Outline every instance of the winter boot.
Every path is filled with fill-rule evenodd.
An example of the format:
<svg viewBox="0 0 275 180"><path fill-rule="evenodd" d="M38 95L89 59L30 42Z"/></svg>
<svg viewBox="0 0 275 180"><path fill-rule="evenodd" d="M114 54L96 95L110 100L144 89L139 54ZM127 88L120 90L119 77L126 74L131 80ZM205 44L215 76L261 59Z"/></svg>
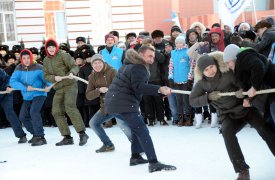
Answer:
<svg viewBox="0 0 275 180"><path fill-rule="evenodd" d="M22 136L21 138L20 136L18 143L20 144L28 142L27 141L27 140L26 136Z"/></svg>
<svg viewBox="0 0 275 180"><path fill-rule="evenodd" d="M89 139L89 136L84 132L80 133L79 132L80 142L79 140L79 145L82 146L86 144L88 139Z"/></svg>
<svg viewBox="0 0 275 180"><path fill-rule="evenodd" d="M244 170L240 172L239 172L238 176L236 180L250 180L249 170L247 169L245 170Z"/></svg>
<svg viewBox="0 0 275 180"><path fill-rule="evenodd" d="M105 129L106 128L111 128L113 126L112 121L113 120L110 120L106 122L104 124Z"/></svg>
<svg viewBox="0 0 275 180"><path fill-rule="evenodd" d="M114 151L115 150L115 146L113 144L111 145L104 145L98 149L97 148L96 153L107 152Z"/></svg>
<svg viewBox="0 0 275 180"><path fill-rule="evenodd" d="M211 116L209 112L208 111L204 111L203 113L203 117L204 121L206 119L211 119Z"/></svg>
<svg viewBox="0 0 275 180"><path fill-rule="evenodd" d="M163 119L160 120L160 125L166 126L170 125Z"/></svg>
<svg viewBox="0 0 275 180"><path fill-rule="evenodd" d="M69 136L67 137L65 136L60 142L56 143L56 146L70 145L74 144L73 138Z"/></svg>
<svg viewBox="0 0 275 180"><path fill-rule="evenodd" d="M42 136L35 136L32 141L31 147L32 146L40 146L46 144L47 144L46 139Z"/></svg>
<svg viewBox="0 0 275 180"><path fill-rule="evenodd" d="M148 160L145 159L140 155L139 154L135 157L132 156L130 159L130 166L135 166L136 165L148 163Z"/></svg>
<svg viewBox="0 0 275 180"><path fill-rule="evenodd" d="M190 115L186 115L186 120L184 124L184 126L193 126L193 116L191 113Z"/></svg>
<svg viewBox="0 0 275 180"><path fill-rule="evenodd" d="M148 126L154 126L154 120L153 119L149 119L149 123Z"/></svg>
<svg viewBox="0 0 275 180"><path fill-rule="evenodd" d="M210 124L211 128L216 128L218 125L218 120L217 113L211 113L211 126Z"/></svg>
<svg viewBox="0 0 275 180"><path fill-rule="evenodd" d="M156 171L160 171L164 170L165 171L176 170L176 167L175 166L167 165L163 164L159 162L155 163L149 163L149 172L151 173Z"/></svg>
<svg viewBox="0 0 275 180"><path fill-rule="evenodd" d="M202 114L195 114L196 125L196 129L197 129L201 128L203 119Z"/></svg>
<svg viewBox="0 0 275 180"><path fill-rule="evenodd" d="M184 121L183 117L184 119L183 114L178 114L178 124L177 122L178 127L182 127L184 125Z"/></svg>
<svg viewBox="0 0 275 180"><path fill-rule="evenodd" d="M34 135L28 142L28 143L32 143L34 138Z"/></svg>

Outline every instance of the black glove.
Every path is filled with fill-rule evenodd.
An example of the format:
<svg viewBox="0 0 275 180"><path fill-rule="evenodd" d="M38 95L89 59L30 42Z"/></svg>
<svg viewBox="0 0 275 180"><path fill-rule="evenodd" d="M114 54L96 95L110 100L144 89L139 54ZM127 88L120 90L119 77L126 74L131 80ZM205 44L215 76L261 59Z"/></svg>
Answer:
<svg viewBox="0 0 275 180"><path fill-rule="evenodd" d="M208 99L211 101L216 101L220 98L222 97L219 95L220 91L214 91L208 94Z"/></svg>
<svg viewBox="0 0 275 180"><path fill-rule="evenodd" d="M169 79L168 82L168 87L173 88L174 88L174 81L171 79Z"/></svg>
<svg viewBox="0 0 275 180"><path fill-rule="evenodd" d="M243 93L242 95L243 91L244 90L240 89L239 90L235 92L235 96L240 99L243 99L244 97Z"/></svg>
<svg viewBox="0 0 275 180"><path fill-rule="evenodd" d="M190 91L192 90L193 86L193 81L192 80L188 80L187 83L187 90Z"/></svg>

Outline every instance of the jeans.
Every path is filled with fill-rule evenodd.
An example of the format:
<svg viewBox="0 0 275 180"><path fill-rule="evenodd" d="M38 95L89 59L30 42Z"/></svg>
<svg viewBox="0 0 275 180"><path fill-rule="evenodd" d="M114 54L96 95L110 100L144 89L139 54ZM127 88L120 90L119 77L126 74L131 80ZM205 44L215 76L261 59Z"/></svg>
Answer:
<svg viewBox="0 0 275 180"><path fill-rule="evenodd" d="M112 114L116 117L118 117L123 121L124 121L131 130L132 134L131 148L132 154L140 153L140 149L141 147L144 151L146 155L149 162L153 162L158 160L157 159L153 143L149 133L149 131L145 123L144 123L142 115L138 112L128 112L126 113L116 113Z"/></svg>
<svg viewBox="0 0 275 180"><path fill-rule="evenodd" d="M33 100L29 101L24 100L20 111L19 118L21 121L25 126L28 132L29 132L35 136L44 136L43 122L42 119L41 114L40 112L46 98L46 96L36 96L38 97L34 97Z"/></svg>
<svg viewBox="0 0 275 180"><path fill-rule="evenodd" d="M176 94L177 105L177 109L178 113L183 114L186 116L186 115L190 115L194 112L192 112L192 107L190 106L189 99L189 95L183 94ZM175 89L180 90L188 91L186 90L188 90L187 85L187 83L183 84L175 84Z"/></svg>
<svg viewBox="0 0 275 180"><path fill-rule="evenodd" d="M172 93L172 95L171 93L168 97L169 104L171 111L173 119L173 121L178 121L178 115L177 106L176 95Z"/></svg>
<svg viewBox="0 0 275 180"><path fill-rule="evenodd" d="M10 94L0 95L0 104L3 109L7 119L9 122L14 132L15 136L19 138L27 135L25 133L23 130L20 122L13 108L13 95L12 93L8 93Z"/></svg>
<svg viewBox="0 0 275 180"><path fill-rule="evenodd" d="M113 119L111 118L116 118L117 123L127 137L130 142L132 140L132 136L130 128L129 128L125 122L120 119L122 117L118 117L114 115L104 114L99 110L94 114L94 115L89 122L89 125L94 131L100 139L104 145L111 145L113 144L105 132L101 125L103 123L107 121Z"/></svg>

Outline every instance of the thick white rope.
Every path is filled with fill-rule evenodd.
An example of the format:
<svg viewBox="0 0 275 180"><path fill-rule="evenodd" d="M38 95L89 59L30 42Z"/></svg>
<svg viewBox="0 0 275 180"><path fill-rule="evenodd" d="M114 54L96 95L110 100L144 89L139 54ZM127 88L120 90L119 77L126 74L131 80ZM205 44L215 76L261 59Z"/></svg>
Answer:
<svg viewBox="0 0 275 180"><path fill-rule="evenodd" d="M275 88L271 89L268 89L264 90L256 91L256 95L260 94L275 93ZM175 90L173 90L172 88L171 93L181 94L185 94L189 95L191 92L191 91ZM218 93L218 95L223 96L235 96L235 92L228 92L224 93ZM247 92L243 92L242 95L248 95L248 93Z"/></svg>

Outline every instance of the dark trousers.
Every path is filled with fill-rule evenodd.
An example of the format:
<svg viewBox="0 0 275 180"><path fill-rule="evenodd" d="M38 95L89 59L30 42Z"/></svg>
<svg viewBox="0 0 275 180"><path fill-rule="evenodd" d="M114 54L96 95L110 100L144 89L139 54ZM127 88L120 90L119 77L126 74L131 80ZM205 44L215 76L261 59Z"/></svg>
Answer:
<svg viewBox="0 0 275 180"><path fill-rule="evenodd" d="M126 123L128 127L130 127L132 134L131 148L132 154L141 153L143 149L145 153L149 162L153 162L157 161L157 159L153 143L149 133L149 131L145 123L144 123L142 115L138 112L132 112L130 113L114 113L113 115L120 118L120 119Z"/></svg>
<svg viewBox="0 0 275 180"><path fill-rule="evenodd" d="M19 138L26 135L22 128L21 124L13 108L13 95L11 92L10 94L0 95L0 103L6 116L6 118L9 122L14 132L15 136Z"/></svg>
<svg viewBox="0 0 275 180"><path fill-rule="evenodd" d="M275 157L275 135L271 130L269 126L264 121L262 116L255 108L251 108L251 109L248 113L245 118L241 119L232 119L228 118L226 119L222 122L222 133L227 151L230 159L233 165L235 172L241 172L241 171L249 168L249 167L246 163L239 144L238 141L236 134L248 123L257 130L258 133L263 139L267 144L270 150L273 154Z"/></svg>
<svg viewBox="0 0 275 180"><path fill-rule="evenodd" d="M143 96L145 108L145 112L146 116L149 120L155 120L156 116L159 121L165 120L164 119L164 104L162 96L150 96L146 95L148 96Z"/></svg>
<svg viewBox="0 0 275 180"><path fill-rule="evenodd" d="M41 112L40 112L46 98L46 96L36 96L38 97L34 97L33 100L29 101L24 100L21 108L19 118L21 121L25 126L28 132L29 132L35 136L44 136L43 122L41 114Z"/></svg>
<svg viewBox="0 0 275 180"><path fill-rule="evenodd" d="M192 107L190 106L189 99L189 95L183 94L176 94L177 108L178 113L186 115L190 115L194 112L192 112ZM187 83L183 84L175 84L175 89L180 90L188 91L187 84Z"/></svg>

